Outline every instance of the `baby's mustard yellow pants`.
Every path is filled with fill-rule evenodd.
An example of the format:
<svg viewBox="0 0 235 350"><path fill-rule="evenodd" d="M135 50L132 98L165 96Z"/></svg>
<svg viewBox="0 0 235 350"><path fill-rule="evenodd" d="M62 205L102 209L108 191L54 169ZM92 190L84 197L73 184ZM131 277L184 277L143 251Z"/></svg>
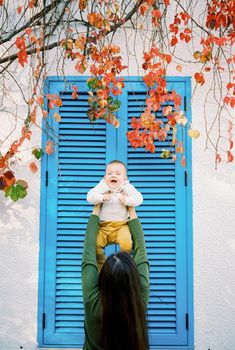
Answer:
<svg viewBox="0 0 235 350"><path fill-rule="evenodd" d="M128 225L128 221L127 220L123 221L118 221L114 222L112 221L104 222L100 222L99 233L98 231L97 238L96 252L98 269L100 270L104 263L106 258L103 250L106 245L111 244L119 244L120 248L120 251L130 253L132 249L132 243L131 234Z"/></svg>

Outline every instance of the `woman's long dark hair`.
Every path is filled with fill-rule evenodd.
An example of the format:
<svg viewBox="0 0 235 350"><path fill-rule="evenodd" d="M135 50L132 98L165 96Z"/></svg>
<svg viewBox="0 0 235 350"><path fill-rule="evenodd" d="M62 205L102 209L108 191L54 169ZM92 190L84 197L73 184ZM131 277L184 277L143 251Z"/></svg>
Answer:
<svg viewBox="0 0 235 350"><path fill-rule="evenodd" d="M145 308L141 295L140 286L140 281L138 271L134 261L130 255L122 252L109 256L100 272L99 279L99 286L101 294L102 318L102 333L106 350L148 350L148 345L147 330Z"/></svg>

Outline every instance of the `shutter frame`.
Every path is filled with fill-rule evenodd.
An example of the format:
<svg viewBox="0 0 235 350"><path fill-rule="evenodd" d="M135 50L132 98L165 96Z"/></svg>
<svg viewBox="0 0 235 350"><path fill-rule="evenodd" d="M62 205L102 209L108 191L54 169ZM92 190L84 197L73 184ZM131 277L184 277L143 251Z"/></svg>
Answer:
<svg viewBox="0 0 235 350"><path fill-rule="evenodd" d="M43 334L42 326L42 322L44 307L44 285L46 277L44 273L45 269L45 266L43 254L46 240L45 233L45 225L46 209L44 204L47 198L47 194L45 186L42 185L41 196L40 227L40 248L41 252L39 270L39 290L38 335L38 341L41 346L48 344ZM187 285L188 289L187 294L187 309L189 316L189 326L188 337L186 345L182 345L182 348L187 349L192 349L193 345L193 311L192 270L192 241L191 237L192 227L192 211L188 209L186 226L189 234L185 243L188 252L187 261L188 266ZM187 207L192 205L191 186L191 141L190 138L187 142L187 164L190 164L187 168L188 180L188 185L186 189L187 203ZM53 86L56 86L56 90L63 91L64 87L64 83L63 78L52 77L47 79L44 90L45 94L53 92ZM190 78L176 78L174 77L167 80L174 86L174 84L181 83L185 86L187 100L189 101L191 91ZM86 89L86 77L79 78L67 77L67 79L71 84L75 84L79 83L79 90L81 91ZM168 335L168 345L156 343L154 347L157 349L159 345L161 349L168 348L175 346L180 349L180 345L175 344L175 341L171 335ZM78 347L80 345L73 340L67 345L59 339L54 339L50 344L67 347L74 346ZM47 165L47 155L44 155L43 158L41 170L42 174L42 184L45 184ZM136 86L140 86L140 90L144 88L144 84L140 78L132 76L130 85L136 84ZM123 127L122 132L122 136L118 134L117 138L116 151L118 152L121 139L125 136L124 133L125 131ZM122 155L117 153L117 157L111 157L110 153L107 162L115 158L121 159L124 155L125 151ZM145 224L150 229L154 227L154 223L149 222ZM187 113L187 118L190 120L191 110L189 107ZM46 141L45 133L42 137L42 144L45 145ZM147 188L147 191L144 195L147 199L150 195ZM153 266L153 273L158 274L158 273ZM129 84L130 80L128 77L125 81ZM130 162L129 162L130 169L134 165ZM83 224L81 229L85 230L85 226ZM156 171L160 166L156 164ZM169 186L168 190L171 194L171 189ZM61 188L63 188L63 182L61 182ZM184 315L184 326L185 324L185 313ZM164 165L167 171L167 164ZM50 181L50 171L49 173L49 183ZM158 188L158 193L162 191ZM166 239L171 240L170 236ZM83 343L83 339L81 339L81 344ZM161 223L159 227L161 231ZM48 324L48 318L47 322L46 329ZM88 187L84 190L87 191Z"/></svg>

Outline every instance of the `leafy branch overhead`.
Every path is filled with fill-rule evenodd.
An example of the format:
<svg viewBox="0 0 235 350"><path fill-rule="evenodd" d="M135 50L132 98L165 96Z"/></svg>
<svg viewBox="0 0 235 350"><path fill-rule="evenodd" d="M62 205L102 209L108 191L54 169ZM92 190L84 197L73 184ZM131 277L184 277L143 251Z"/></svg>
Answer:
<svg viewBox="0 0 235 350"><path fill-rule="evenodd" d="M61 96L55 93L44 95L43 88L45 80L53 68L59 76L64 76L64 82L73 99L79 99L79 86L66 84L66 73L69 67L79 75L87 75L91 77L87 80L89 108L86 115L92 124L101 118L118 129L120 123L116 113L120 108L119 96L125 86L123 76L129 74L130 62L136 62L136 67L146 86L146 102L144 111L132 119L131 128L126 135L133 148L144 147L146 151L155 152L159 141L166 141L172 134L171 149L161 149L161 156L175 161L179 158L183 167L185 166L184 145L178 138L179 129L187 128L187 136L195 139L201 135L187 119L187 111L181 110L182 98L177 90L168 91L166 77L171 67L183 75L185 67L190 65L194 81L193 99L196 88L202 88L204 96L205 125L201 126L206 132L206 148L214 151L215 166L224 161L231 164L234 160L233 147L233 134L235 99L235 87L234 74L235 56L233 50L235 38L235 4L233 0L213 0L196 2L187 0L141 0L137 1L121 0L82 0L78 1L64 0L45 1L37 0L16 1L14 7L10 1L0 0L1 33L0 40L1 113L9 119L13 117L15 121L13 128L1 141L0 166L0 189L14 201L26 197L28 185L24 180L17 179L13 167L22 159L21 155L29 144L34 144L35 130L43 125L43 130L48 138L44 151L37 145L33 146L29 167L33 173L39 169L37 164L44 153L53 154L57 140L51 128L51 116L58 124L61 119L59 110L62 105ZM208 112L212 98L217 109L212 120ZM133 43L141 41L137 51ZM156 117L159 111L163 118ZM188 51L188 60L184 55ZM129 59L135 55L134 61Z"/></svg>

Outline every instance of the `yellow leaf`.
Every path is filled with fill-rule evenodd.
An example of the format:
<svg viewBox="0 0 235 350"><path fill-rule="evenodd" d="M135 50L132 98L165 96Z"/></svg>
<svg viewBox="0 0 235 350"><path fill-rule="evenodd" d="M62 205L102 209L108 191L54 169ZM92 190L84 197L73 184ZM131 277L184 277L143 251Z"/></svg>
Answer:
<svg viewBox="0 0 235 350"><path fill-rule="evenodd" d="M53 119L54 117L56 121L59 122L61 121L61 119L60 115L56 112L55 114L54 112Z"/></svg>
<svg viewBox="0 0 235 350"><path fill-rule="evenodd" d="M200 132L196 130L190 129L188 131L188 135L192 138L193 138L197 139L200 135Z"/></svg>

